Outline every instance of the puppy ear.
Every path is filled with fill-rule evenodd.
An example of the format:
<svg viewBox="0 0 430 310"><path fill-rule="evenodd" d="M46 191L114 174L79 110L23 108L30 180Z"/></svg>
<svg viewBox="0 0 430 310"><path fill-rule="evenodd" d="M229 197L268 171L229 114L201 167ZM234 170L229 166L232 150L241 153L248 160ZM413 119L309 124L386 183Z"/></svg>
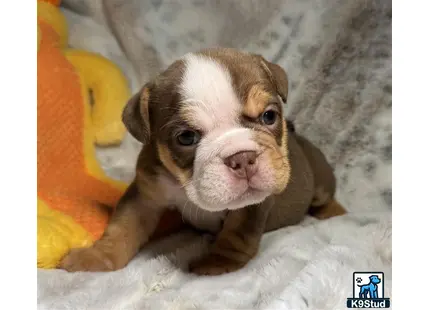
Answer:
<svg viewBox="0 0 430 310"><path fill-rule="evenodd" d="M255 55L259 60L262 67L265 71L274 86L275 86L278 93L284 103L286 103L287 99L288 91L288 78L286 73L284 69L278 65L273 63L269 62L260 55Z"/></svg>
<svg viewBox="0 0 430 310"><path fill-rule="evenodd" d="M132 136L139 141L144 144L148 143L150 136L150 126L149 111L150 89L149 82L137 93L128 101L123 111L122 116L122 120L125 126Z"/></svg>

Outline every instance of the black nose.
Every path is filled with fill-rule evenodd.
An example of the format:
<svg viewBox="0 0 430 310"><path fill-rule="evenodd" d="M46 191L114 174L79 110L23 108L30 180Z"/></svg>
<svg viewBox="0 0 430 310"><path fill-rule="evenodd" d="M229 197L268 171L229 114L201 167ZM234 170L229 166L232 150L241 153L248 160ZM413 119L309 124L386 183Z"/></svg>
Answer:
<svg viewBox="0 0 430 310"><path fill-rule="evenodd" d="M257 169L257 163L256 165L257 157L257 153L254 151L242 151L225 158L224 161L225 165L229 167L233 174L240 178L250 178L256 173Z"/></svg>

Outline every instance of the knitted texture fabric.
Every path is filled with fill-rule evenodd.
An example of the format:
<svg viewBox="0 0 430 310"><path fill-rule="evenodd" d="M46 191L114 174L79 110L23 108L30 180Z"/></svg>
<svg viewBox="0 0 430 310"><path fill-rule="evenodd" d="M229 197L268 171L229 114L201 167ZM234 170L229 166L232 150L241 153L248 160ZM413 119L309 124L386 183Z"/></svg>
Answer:
<svg viewBox="0 0 430 310"><path fill-rule="evenodd" d="M38 18L37 87L37 155L38 227L38 267L53 268L58 261L70 248L88 245L100 238L108 222L109 210L104 206L115 206L126 188L126 184L107 177L97 161L95 147L96 131L92 117L94 109L90 102L89 88L85 81L94 80L81 72L73 62L79 60L83 52L63 49L64 35L60 16L45 22L42 18ZM125 78L118 72L106 77L109 86L114 82L117 86L116 95L124 105L129 96L128 88ZM122 107L118 106L114 112L110 111L110 115L117 115L117 120L106 123L117 130ZM57 7L47 3L41 5L52 12L44 15L61 14ZM102 63L107 68L93 68L110 72L116 67L109 63ZM100 56L88 53L84 59L94 58L96 63L100 63ZM122 133L117 131L111 135L113 141L117 143L118 138ZM103 102L104 109L108 102Z"/></svg>
<svg viewBox="0 0 430 310"><path fill-rule="evenodd" d="M100 236L106 224L107 216L99 204L114 206L123 192L119 187L105 180L102 175L97 175L97 169L88 170L85 156L91 156L93 140L90 124L85 123L91 120L84 115L89 113L90 107L87 97L83 93L81 78L55 43L55 33L46 25L39 23L43 34L40 50L38 54L38 64L40 68L37 75L38 97L38 124L37 128L38 146L38 189L39 197L51 207L61 211L71 216L89 232L95 239Z"/></svg>

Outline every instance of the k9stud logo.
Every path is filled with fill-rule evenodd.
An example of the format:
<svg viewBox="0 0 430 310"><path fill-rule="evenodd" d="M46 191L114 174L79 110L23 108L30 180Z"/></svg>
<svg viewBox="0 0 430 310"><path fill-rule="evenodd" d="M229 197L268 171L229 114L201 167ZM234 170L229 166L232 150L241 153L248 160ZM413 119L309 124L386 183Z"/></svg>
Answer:
<svg viewBox="0 0 430 310"><path fill-rule="evenodd" d="M384 297L384 276L383 272L353 272L353 297L347 299L347 308L390 308L390 299Z"/></svg>

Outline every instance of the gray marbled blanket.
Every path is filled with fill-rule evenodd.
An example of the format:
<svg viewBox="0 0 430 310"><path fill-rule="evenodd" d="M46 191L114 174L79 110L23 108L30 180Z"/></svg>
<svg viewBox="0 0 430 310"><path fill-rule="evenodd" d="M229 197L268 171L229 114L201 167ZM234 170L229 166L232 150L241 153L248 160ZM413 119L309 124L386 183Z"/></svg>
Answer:
<svg viewBox="0 0 430 310"><path fill-rule="evenodd" d="M265 236L260 257L247 268L233 277L226 276L216 280L200 279L184 274L170 263L185 264L189 258L202 252L206 243L197 237L180 236L174 240L170 253L150 259L150 250L145 251L124 270L109 274L67 274L61 271L38 271L39 307L43 309L261 309L344 309L345 297L351 297L351 271L379 269L386 272L386 293L390 292L391 274L391 101L391 1L387 0L157 0L63 0L64 11L70 25L70 45L100 53L118 64L125 72L134 90L173 61L187 52L210 46L235 47L260 54L286 68L291 85L286 111L289 118L295 120L297 130L322 148L335 170L338 180L338 200L353 214L322 223L308 219L302 224ZM139 145L129 135L120 148L99 149L99 157L107 173L114 177L130 181ZM361 235L366 235L365 240L359 240Z"/></svg>

